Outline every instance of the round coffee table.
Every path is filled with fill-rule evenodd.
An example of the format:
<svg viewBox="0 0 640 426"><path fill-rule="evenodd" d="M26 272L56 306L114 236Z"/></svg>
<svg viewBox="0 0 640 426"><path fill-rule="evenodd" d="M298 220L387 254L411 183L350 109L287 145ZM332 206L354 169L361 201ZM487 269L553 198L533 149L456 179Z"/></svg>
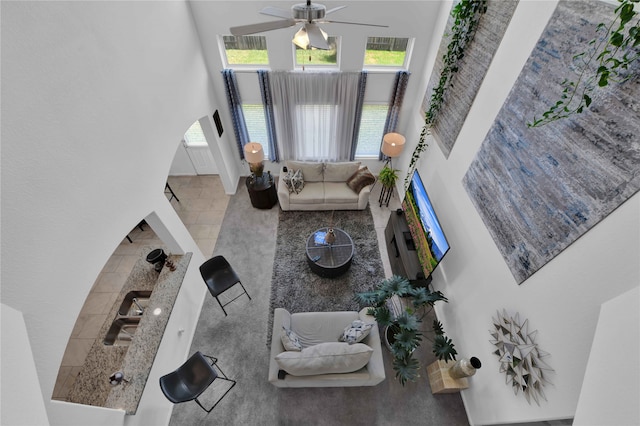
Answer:
<svg viewBox="0 0 640 426"><path fill-rule="evenodd" d="M317 274L323 277L332 278L337 277L345 273L349 268L351 264L354 252L354 246L352 238L344 231L337 228L333 228L335 236L335 242L331 244L324 243L324 238L329 228L325 227L313 232L308 238L306 246L306 254L308 262L312 271Z"/></svg>

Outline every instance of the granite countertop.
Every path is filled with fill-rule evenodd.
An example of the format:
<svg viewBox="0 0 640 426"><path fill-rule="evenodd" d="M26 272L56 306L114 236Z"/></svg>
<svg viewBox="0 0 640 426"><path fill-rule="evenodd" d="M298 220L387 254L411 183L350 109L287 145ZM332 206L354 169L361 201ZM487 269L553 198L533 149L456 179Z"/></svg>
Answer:
<svg viewBox="0 0 640 426"><path fill-rule="evenodd" d="M82 368L69 395L70 402L125 410L127 414L135 414L165 329L178 293L183 282L192 253L181 255L172 255L167 258L175 263L176 271L171 271L166 265L159 273L154 270L154 266L146 261L146 256L153 248L145 247L115 302L102 327L99 335L89 352ZM129 346L108 346L103 344L103 340L116 316L118 310L127 293L135 290L152 290L149 303ZM109 376L117 371L122 371L127 382L113 387L109 382Z"/></svg>

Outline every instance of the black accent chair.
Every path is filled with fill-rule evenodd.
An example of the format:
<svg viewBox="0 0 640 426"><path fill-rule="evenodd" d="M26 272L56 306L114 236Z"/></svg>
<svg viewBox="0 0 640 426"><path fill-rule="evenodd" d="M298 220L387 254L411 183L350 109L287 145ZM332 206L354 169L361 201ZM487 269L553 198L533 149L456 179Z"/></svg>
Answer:
<svg viewBox="0 0 640 426"><path fill-rule="evenodd" d="M244 293L241 293L223 305L218 296L235 285L239 283L245 293L251 301L251 298L242 284L238 276L228 262L223 256L219 255L208 260L200 266L200 270L202 277L206 284L211 294L218 302L227 317L227 313L224 307L238 298Z"/></svg>
<svg viewBox="0 0 640 426"><path fill-rule="evenodd" d="M225 373L221 370L217 364L217 358L206 355L204 355L199 351L194 354L182 365L174 371L161 377L159 381L161 389L165 396L173 403L180 403L194 400L204 410L209 414L235 385L236 381L228 378ZM217 379L227 381L233 383L214 404L211 408L206 409L197 398ZM216 368L222 375L218 375ZM210 363L205 358L210 359Z"/></svg>

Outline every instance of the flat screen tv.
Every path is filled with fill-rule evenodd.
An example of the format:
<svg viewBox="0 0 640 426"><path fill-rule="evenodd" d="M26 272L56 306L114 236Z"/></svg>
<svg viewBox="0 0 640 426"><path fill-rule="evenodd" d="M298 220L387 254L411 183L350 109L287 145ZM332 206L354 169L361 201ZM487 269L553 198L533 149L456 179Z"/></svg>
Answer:
<svg viewBox="0 0 640 426"><path fill-rule="evenodd" d="M423 183L418 172L416 170L412 177L411 182L403 200L402 205L408 225L421 266L426 278L430 276L450 248Z"/></svg>

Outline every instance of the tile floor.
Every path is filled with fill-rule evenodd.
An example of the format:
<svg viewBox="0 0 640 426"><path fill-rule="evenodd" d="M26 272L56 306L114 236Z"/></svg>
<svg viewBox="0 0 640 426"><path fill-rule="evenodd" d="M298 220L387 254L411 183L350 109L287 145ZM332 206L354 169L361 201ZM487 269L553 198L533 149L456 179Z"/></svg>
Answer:
<svg viewBox="0 0 640 426"><path fill-rule="evenodd" d="M51 399L66 401L69 393L91 347L94 343L102 326L107 319L107 315L139 256L140 250L146 246L158 246L163 244L150 227L145 224L141 228L136 227L128 234L132 242L125 238L106 262L87 297L74 326L63 357ZM196 242L205 255L212 254L229 199L217 174L206 176L184 176L168 177L168 183L179 201L173 198L171 203ZM167 198L171 198L171 194L167 192Z"/></svg>

